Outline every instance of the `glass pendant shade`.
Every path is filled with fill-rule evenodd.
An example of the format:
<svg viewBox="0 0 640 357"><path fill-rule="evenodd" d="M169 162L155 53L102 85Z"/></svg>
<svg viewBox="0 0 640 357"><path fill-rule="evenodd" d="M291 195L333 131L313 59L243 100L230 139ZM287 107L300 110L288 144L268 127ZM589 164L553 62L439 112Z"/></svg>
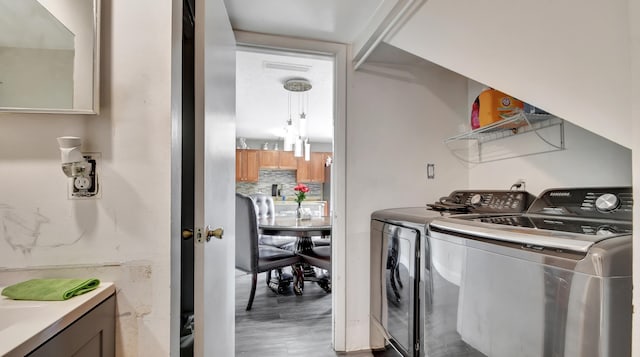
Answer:
<svg viewBox="0 0 640 357"><path fill-rule="evenodd" d="M305 161L310 161L310 144L308 141L308 139L306 139L304 143L304 157Z"/></svg>
<svg viewBox="0 0 640 357"><path fill-rule="evenodd" d="M285 130L283 150L286 151L291 151L293 150L294 138L294 132L293 134L294 129L292 125L291 120L289 120Z"/></svg>
<svg viewBox="0 0 640 357"><path fill-rule="evenodd" d="M294 149L294 156L297 157L302 157L303 155L303 144L302 140L300 136L297 136L299 137L295 140Z"/></svg>
<svg viewBox="0 0 640 357"><path fill-rule="evenodd" d="M303 113L300 115L299 124L299 136L303 137L307 137L307 121L305 113Z"/></svg>

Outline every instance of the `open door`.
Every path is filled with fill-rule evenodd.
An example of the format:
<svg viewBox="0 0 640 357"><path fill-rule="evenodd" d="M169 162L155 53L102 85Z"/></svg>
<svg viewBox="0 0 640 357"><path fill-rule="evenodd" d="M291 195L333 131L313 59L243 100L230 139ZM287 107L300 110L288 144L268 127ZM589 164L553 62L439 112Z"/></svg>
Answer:
<svg viewBox="0 0 640 357"><path fill-rule="evenodd" d="M235 295L234 280L235 258L235 54L235 38L222 0L196 0L195 7L195 153L194 168L195 172L194 189L194 309L195 330L194 356L234 356L234 337L235 323L234 319Z"/></svg>

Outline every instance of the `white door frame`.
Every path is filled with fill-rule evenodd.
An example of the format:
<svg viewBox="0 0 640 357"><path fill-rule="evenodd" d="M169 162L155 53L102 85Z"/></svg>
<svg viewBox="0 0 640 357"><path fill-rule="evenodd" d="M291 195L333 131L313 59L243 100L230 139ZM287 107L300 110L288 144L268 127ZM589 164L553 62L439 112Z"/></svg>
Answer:
<svg viewBox="0 0 640 357"><path fill-rule="evenodd" d="M345 207L346 169L346 96L347 60L348 45L333 43L245 32L241 31L235 31L236 40L238 45L258 47L333 56L334 60L335 73L334 87L334 113L333 154L331 200L333 204L332 249L332 316L333 348L337 351L346 351L346 271L345 267L346 257L346 211Z"/></svg>

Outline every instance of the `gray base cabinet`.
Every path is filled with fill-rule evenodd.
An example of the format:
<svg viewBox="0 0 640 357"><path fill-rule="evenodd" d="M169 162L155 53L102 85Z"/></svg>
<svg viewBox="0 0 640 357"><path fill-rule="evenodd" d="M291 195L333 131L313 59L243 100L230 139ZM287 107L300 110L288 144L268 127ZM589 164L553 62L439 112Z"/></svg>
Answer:
<svg viewBox="0 0 640 357"><path fill-rule="evenodd" d="M26 356L35 357L105 357L115 357L115 295L112 295L97 306Z"/></svg>

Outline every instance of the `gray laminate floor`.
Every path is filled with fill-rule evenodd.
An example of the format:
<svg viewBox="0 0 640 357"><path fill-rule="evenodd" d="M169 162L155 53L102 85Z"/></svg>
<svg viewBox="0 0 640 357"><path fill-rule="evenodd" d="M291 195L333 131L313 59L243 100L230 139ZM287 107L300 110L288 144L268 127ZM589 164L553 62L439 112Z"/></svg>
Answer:
<svg viewBox="0 0 640 357"><path fill-rule="evenodd" d="M285 294L277 295L268 288L265 282L265 275L260 273L252 310L244 311L248 300L251 284L251 275L237 271L236 279L236 356L277 357L295 356L316 357L332 357L345 355L334 352L331 346L331 294L328 294L315 284L306 283L303 296L296 296L291 289ZM372 353L368 352L350 353L347 356L369 356L386 357L397 356L393 351Z"/></svg>

